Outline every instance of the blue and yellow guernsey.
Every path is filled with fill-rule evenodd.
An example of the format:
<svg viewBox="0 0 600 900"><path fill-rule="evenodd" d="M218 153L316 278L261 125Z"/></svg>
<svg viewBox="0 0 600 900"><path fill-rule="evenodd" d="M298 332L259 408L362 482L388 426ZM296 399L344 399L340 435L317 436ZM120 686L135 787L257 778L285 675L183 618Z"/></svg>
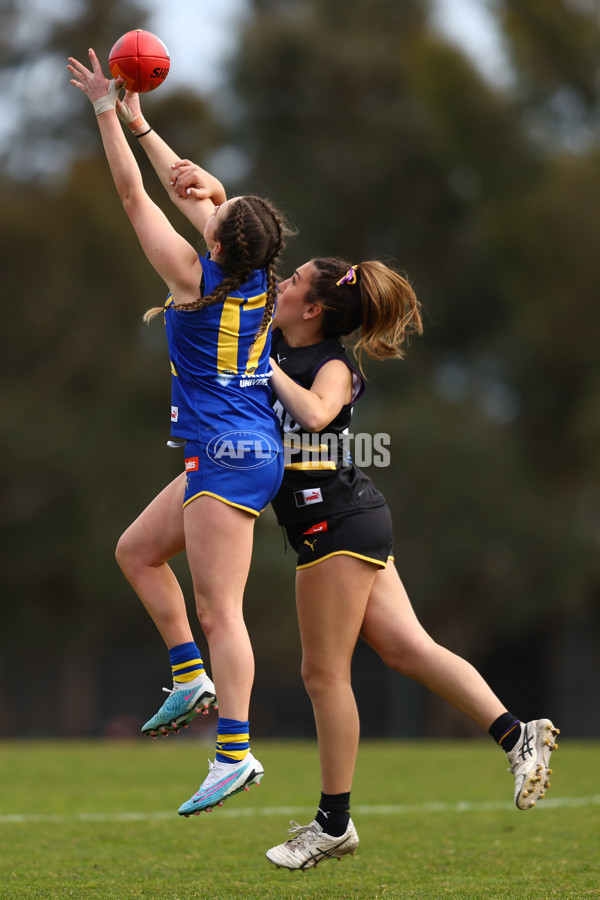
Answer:
<svg viewBox="0 0 600 900"><path fill-rule="evenodd" d="M165 303L164 314L172 374L171 415L171 436L207 444L218 435L232 430L260 432L281 446L278 420L271 407L269 382L272 372L269 360L271 344L271 329L255 341L263 316L266 299L267 282L265 270L255 270L244 284L223 301L197 310L177 310L170 295ZM208 295L225 277L223 270L208 257L200 256L203 272L203 295Z"/></svg>

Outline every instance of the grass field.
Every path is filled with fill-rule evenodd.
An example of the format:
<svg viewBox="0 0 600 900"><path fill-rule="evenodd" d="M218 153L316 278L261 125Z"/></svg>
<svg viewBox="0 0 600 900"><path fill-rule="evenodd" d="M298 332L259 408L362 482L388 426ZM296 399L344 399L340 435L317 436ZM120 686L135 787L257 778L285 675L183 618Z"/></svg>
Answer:
<svg viewBox="0 0 600 900"><path fill-rule="evenodd" d="M363 741L353 791L352 814L362 842L356 856L327 862L306 873L278 870L265 860L265 849L284 840L290 818L305 824L313 818L319 787L316 747L313 743L254 742L253 750L267 770L262 786L232 798L223 808L188 819L177 817L177 806L195 791L206 773L212 746L186 736L162 741L102 742L0 742L0 898L53 898L187 900L292 900L437 898L514 898L534 900L600 897L600 744L562 740L553 758L553 787L535 809L521 813L512 804L512 784L503 755L490 740L450 742Z"/></svg>

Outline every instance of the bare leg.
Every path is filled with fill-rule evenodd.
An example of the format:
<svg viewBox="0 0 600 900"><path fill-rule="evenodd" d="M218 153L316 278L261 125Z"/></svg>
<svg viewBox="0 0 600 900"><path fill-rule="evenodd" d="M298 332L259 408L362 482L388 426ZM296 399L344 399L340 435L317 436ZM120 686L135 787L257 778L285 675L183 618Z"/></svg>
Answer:
<svg viewBox="0 0 600 900"><path fill-rule="evenodd" d="M250 697L254 675L254 658L243 615L243 596L250 566L255 516L208 496L199 496L183 509L188 562L193 579L198 617L209 646L212 674L219 700L219 716L244 721L248 719Z"/></svg>
<svg viewBox="0 0 600 900"><path fill-rule="evenodd" d="M386 568L377 573L369 599L360 634L389 667L419 682L463 712L487 731L494 720L507 710L475 668L465 660L435 642L419 623L394 565L390 562Z"/></svg>
<svg viewBox="0 0 600 900"><path fill-rule="evenodd" d="M302 677L313 706L318 738L323 792L330 794L344 793L351 789L360 732L358 712L351 684L351 661L370 593L377 570L375 566L350 556L339 555L297 572L296 589L298 615L303 652Z"/></svg>
<svg viewBox="0 0 600 900"><path fill-rule="evenodd" d="M183 502L186 473L182 473L161 492L129 527L119 540L116 551L116 559L125 576L135 591L150 615L169 649L182 643L193 641L184 598L178 582L166 561L185 549Z"/></svg>

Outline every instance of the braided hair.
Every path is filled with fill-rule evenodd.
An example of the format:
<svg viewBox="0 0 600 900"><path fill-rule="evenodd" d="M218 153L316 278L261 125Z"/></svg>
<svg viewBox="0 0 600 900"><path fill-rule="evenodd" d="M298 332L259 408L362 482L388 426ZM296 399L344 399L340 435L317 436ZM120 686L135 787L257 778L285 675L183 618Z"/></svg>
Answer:
<svg viewBox="0 0 600 900"><path fill-rule="evenodd" d="M220 219L215 237L222 244L226 277L210 294L190 303L177 305L177 311L196 310L220 302L243 284L254 270L264 268L267 276L267 294L264 312L255 340L267 331L272 317L276 299L277 289L275 270L275 262L284 245L285 227L280 216L267 200L253 195L247 195L231 201L226 216Z"/></svg>
<svg viewBox="0 0 600 900"><path fill-rule="evenodd" d="M404 352L400 346L411 332L421 334L423 330L419 303L409 282L400 274L378 260L367 261L353 266L338 258L318 258L311 261L315 273L305 301L317 304L323 309L322 329L324 338L345 336L359 331L352 347L360 363L363 351L372 359L403 358Z"/></svg>

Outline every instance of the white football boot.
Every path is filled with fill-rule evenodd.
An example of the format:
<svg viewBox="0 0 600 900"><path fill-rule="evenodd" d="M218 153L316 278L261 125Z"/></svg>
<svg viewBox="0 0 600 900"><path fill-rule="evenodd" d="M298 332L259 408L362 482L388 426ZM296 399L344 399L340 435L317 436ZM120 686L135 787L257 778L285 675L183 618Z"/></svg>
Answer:
<svg viewBox="0 0 600 900"><path fill-rule="evenodd" d="M544 798L546 789L550 787L549 776L552 772L549 766L551 753L559 746L554 742L559 731L548 718L522 723L520 737L513 749L507 753L510 769L515 778L515 791L514 798L516 806L523 811L534 806L538 800Z"/></svg>
<svg viewBox="0 0 600 900"><path fill-rule="evenodd" d="M279 868L298 869L303 871L315 867L323 860L335 858L339 859L346 854L354 855L359 843L359 839L351 818L345 832L341 837L336 837L326 834L316 820L304 827L291 820L288 834L295 834L292 838L284 843L272 848L266 853L267 859Z"/></svg>

